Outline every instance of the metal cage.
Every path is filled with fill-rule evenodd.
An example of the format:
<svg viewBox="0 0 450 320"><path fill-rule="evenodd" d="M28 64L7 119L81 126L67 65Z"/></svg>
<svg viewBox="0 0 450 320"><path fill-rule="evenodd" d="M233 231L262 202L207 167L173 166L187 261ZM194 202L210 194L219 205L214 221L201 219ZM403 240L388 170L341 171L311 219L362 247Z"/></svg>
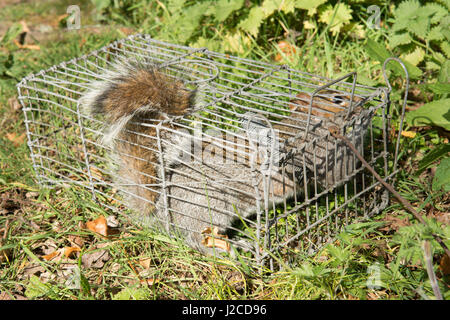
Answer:
<svg viewBox="0 0 450 320"><path fill-rule="evenodd" d="M216 236L242 251L242 255L259 265L276 266L278 258L293 261L297 252L312 253L329 241L347 224L373 216L388 205L388 195L345 145L331 136L329 130L330 120L339 116L340 121L334 121L384 179L392 179L396 173L397 155L389 139L389 89L358 85L355 72L334 80L288 68L210 51L171 44L155 40L146 35L134 35L87 54L26 77L18 85L19 98L23 108L29 148L38 181L42 186L52 187L56 184L74 184L90 190L94 198L108 208L117 212L126 211L127 201L147 202L162 213L156 216L159 225L168 232L191 228L204 239ZM115 61L131 58L144 59L162 68L166 73L200 89L202 102L191 113L162 121L144 120L140 125L154 128L157 134L147 139L154 139L156 148L153 166L157 168L153 184L137 187L155 191L157 198L148 199L127 189L127 182L117 178L117 155L113 149L101 143L100 138L104 133L102 119L82 113L80 99L92 81L102 80ZM227 239L214 233L215 220L204 219L204 224L213 227L208 231L196 229L193 220L206 218L200 214L194 215L199 210L206 210L212 216L223 214L234 218L235 223L225 226L231 231ZM189 137L193 142L175 166L168 164L163 152L177 134L182 139ZM202 154L206 149L209 153L206 159ZM141 224L146 219L136 215ZM244 216L243 211L253 212Z"/></svg>

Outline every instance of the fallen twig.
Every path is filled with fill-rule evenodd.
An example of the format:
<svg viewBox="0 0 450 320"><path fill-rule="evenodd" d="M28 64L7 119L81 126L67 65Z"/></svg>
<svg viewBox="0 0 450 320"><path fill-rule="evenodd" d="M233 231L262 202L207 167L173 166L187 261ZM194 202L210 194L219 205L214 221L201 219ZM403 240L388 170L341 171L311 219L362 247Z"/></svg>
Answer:
<svg viewBox="0 0 450 320"><path fill-rule="evenodd" d="M435 295L437 300L443 300L443 298L439 288L438 285L435 273L434 273L432 261L431 248L430 242L429 240L425 240L423 244L423 248L424 252L425 260L426 267L429 279L430 279L431 286Z"/></svg>
<svg viewBox="0 0 450 320"><path fill-rule="evenodd" d="M407 209L415 216L415 218L425 225L427 225L425 221L421 215L414 209L410 202L403 198L393 187L393 186L384 181L381 177L365 160L351 142L348 138L340 134L340 129L336 126L330 126L329 130L332 136L341 140L353 151L356 156L363 164L383 186L393 194L403 205ZM437 234L431 233L434 239L439 243L446 253L450 259L450 251L442 239Z"/></svg>

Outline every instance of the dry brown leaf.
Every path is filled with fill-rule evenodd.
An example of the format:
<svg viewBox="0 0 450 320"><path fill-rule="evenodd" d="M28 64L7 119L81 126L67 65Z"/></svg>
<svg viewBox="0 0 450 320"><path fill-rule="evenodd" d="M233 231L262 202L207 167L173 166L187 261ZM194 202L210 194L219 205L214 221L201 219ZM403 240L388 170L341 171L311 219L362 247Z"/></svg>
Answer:
<svg viewBox="0 0 450 320"><path fill-rule="evenodd" d="M92 252L83 254L82 259L82 263L84 267L88 268L92 267L93 268L102 268L105 262L109 260L110 258L109 252L106 250L99 250Z"/></svg>
<svg viewBox="0 0 450 320"><path fill-rule="evenodd" d="M40 264L36 263L29 262L25 262L17 269L19 269L18 272L21 273L26 276L30 276L43 273L45 270Z"/></svg>
<svg viewBox="0 0 450 320"><path fill-rule="evenodd" d="M12 111L19 111L22 107L22 106L19 102L16 97L10 97L7 102L10 107Z"/></svg>
<svg viewBox="0 0 450 320"><path fill-rule="evenodd" d="M59 249L49 254L42 256L45 260L49 261L54 260L59 257L61 257L62 251L63 250Z"/></svg>
<svg viewBox="0 0 450 320"><path fill-rule="evenodd" d="M107 222L107 226L113 228L117 228L119 226L119 222L115 216L111 215L106 218Z"/></svg>
<svg viewBox="0 0 450 320"><path fill-rule="evenodd" d="M147 279L141 279L140 282L142 284L146 284L150 286L156 284L161 281L159 279L149 278Z"/></svg>
<svg viewBox="0 0 450 320"><path fill-rule="evenodd" d="M231 248L229 242L222 239L228 239L227 235L222 235L218 233L218 229L219 228L215 227L212 229L209 227L205 229L202 232L205 236L202 241L202 245L203 245L209 248L219 248L225 251L230 252Z"/></svg>
<svg viewBox="0 0 450 320"><path fill-rule="evenodd" d="M283 52L285 56L291 56L291 55L296 53L296 49L293 45L286 41L280 41L279 43L278 41L278 46L281 52ZM279 53L277 53L274 59L275 61L279 62L283 60L283 56Z"/></svg>
<svg viewBox="0 0 450 320"><path fill-rule="evenodd" d="M145 268L143 269L148 269L150 268L150 264L152 260L151 258L144 258L146 259L142 259L137 263L143 267Z"/></svg>
<svg viewBox="0 0 450 320"><path fill-rule="evenodd" d="M108 230L107 221L105 217L103 216L101 216L95 220L91 221L88 221L86 224L87 229L97 233L101 235L106 236L108 235Z"/></svg>
<svg viewBox="0 0 450 320"><path fill-rule="evenodd" d="M17 147L23 143L25 139L26 136L25 133L23 133L19 136L18 137L16 133L7 133L6 136L7 139L12 142L15 147Z"/></svg>
<svg viewBox="0 0 450 320"><path fill-rule="evenodd" d="M11 294L11 295L4 291L2 292L0 292L0 300L27 300L29 299L21 295L17 294Z"/></svg>
<svg viewBox="0 0 450 320"><path fill-rule="evenodd" d="M405 218L401 219L395 216L389 215L387 215L384 219L385 222L387 222L386 226L380 228L378 229L382 231L386 231L395 230L396 231L401 227L410 225L408 217L403 217Z"/></svg>
<svg viewBox="0 0 450 320"><path fill-rule="evenodd" d="M40 50L41 49L39 45L23 44L25 45L20 44L15 38L13 41L16 46L17 46L21 49L38 50Z"/></svg>
<svg viewBox="0 0 450 320"><path fill-rule="evenodd" d="M18 23L20 23L22 27L22 31L28 33L30 32L30 30L27 25L25 21L26 20L22 20Z"/></svg>
<svg viewBox="0 0 450 320"><path fill-rule="evenodd" d="M403 131L402 130L401 135L408 138L413 138L415 137L417 133L413 131Z"/></svg>
<svg viewBox="0 0 450 320"><path fill-rule="evenodd" d="M449 275L450 273L450 258L447 256L449 255L444 254L440 261L440 268L444 276Z"/></svg>
<svg viewBox="0 0 450 320"><path fill-rule="evenodd" d="M85 241L82 237L74 235L69 235L68 238L69 242L74 246L80 248L82 248L84 245L84 241Z"/></svg>
<svg viewBox="0 0 450 320"><path fill-rule="evenodd" d="M93 178L99 180L103 180L103 177L102 172L98 169L94 167L90 167L90 172Z"/></svg>
<svg viewBox="0 0 450 320"><path fill-rule="evenodd" d="M82 250L78 247L65 247L64 250L64 256L68 258L72 258L70 257L73 256L74 253L79 252Z"/></svg>

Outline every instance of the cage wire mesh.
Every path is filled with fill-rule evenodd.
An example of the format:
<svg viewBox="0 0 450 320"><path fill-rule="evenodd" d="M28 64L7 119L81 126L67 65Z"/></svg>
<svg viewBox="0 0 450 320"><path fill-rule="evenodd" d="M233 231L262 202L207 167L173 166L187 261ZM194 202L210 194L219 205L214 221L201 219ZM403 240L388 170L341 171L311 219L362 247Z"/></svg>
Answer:
<svg viewBox="0 0 450 320"><path fill-rule="evenodd" d="M89 190L94 198L107 208L133 216L126 208L129 201L145 204L154 211L134 216L141 223L149 216L149 224L160 226L168 232L188 238L203 239L196 242L198 249L216 248L216 242L211 245L208 241L212 237L240 250L242 256L257 264L275 268L278 260L295 261L297 252L312 253L329 241L348 224L372 216L387 206L388 196L381 186L359 162L350 149L330 135L328 126L337 125L382 177L387 180L394 178L397 159L390 154L389 127L389 91L385 88L375 88L356 84L355 72L334 80L288 68L214 52L166 43L140 34L117 41L98 50L27 77L18 84L19 98L23 106L28 142L34 169L40 185L50 187L63 184L75 184ZM104 144L100 138L105 135L103 119L81 112L80 99L93 81L103 80L116 61L138 57L154 64L169 76L180 79L190 88L200 88L201 102L192 113L163 120L145 119L135 125L154 129L153 134L137 141L154 141L134 146L143 149L153 148L153 159L139 159L155 170L135 174L151 176L151 183L134 184L120 176L120 157L136 157L122 154ZM164 152L170 144L187 137L192 141L175 164L169 164ZM215 227L228 230L226 237L216 232ZM149 189L153 197L147 197Z"/></svg>

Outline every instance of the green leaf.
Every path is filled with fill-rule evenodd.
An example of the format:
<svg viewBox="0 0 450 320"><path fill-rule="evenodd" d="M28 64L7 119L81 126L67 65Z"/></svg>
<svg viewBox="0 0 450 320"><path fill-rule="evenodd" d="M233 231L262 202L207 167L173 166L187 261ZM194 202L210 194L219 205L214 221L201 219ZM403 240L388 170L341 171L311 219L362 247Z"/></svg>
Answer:
<svg viewBox="0 0 450 320"><path fill-rule="evenodd" d="M394 11L395 22L392 27L392 32L396 32L401 30L405 30L414 34L422 39L428 39L428 33L431 24L435 24L439 22L448 14L446 9L437 4L429 3L423 6L420 5L419 1L415 0L408 0L402 2Z"/></svg>
<svg viewBox="0 0 450 320"><path fill-rule="evenodd" d="M264 14L264 18L268 17L269 16L275 11L279 9L281 3L279 2L281 1L273 0L265 0L260 7L262 10Z"/></svg>
<svg viewBox="0 0 450 320"><path fill-rule="evenodd" d="M22 31L22 25L18 23L15 23L7 29L5 34L1 40L0 42L0 46L3 45L4 45L10 42L18 36Z"/></svg>
<svg viewBox="0 0 450 320"><path fill-rule="evenodd" d="M449 11L450 9L450 0L438 0L438 2L440 2L444 4L447 8Z"/></svg>
<svg viewBox="0 0 450 320"><path fill-rule="evenodd" d="M400 4L393 12L395 19L392 29L394 32L399 30L408 29L409 25L417 16L418 11L420 7L420 3L416 0L408 0L400 3Z"/></svg>
<svg viewBox="0 0 450 320"><path fill-rule="evenodd" d="M111 0L91 0L94 5L98 11L101 11L111 5Z"/></svg>
<svg viewBox="0 0 450 320"><path fill-rule="evenodd" d="M407 123L411 126L426 126L428 125L441 127L447 130L450 130L450 99L443 99L428 103L413 111L409 111L406 115L405 119Z"/></svg>
<svg viewBox="0 0 450 320"><path fill-rule="evenodd" d="M172 14L182 10L186 1L184 0L169 0L167 4L167 8Z"/></svg>
<svg viewBox="0 0 450 320"><path fill-rule="evenodd" d="M450 83L435 83L433 84L429 84L425 87L428 87L426 88L437 94L446 94L450 93Z"/></svg>
<svg viewBox="0 0 450 320"><path fill-rule="evenodd" d="M334 35L338 33L344 25L349 24L352 18L351 12L352 14L352 9L346 4L339 3L335 6L327 5L324 10L320 13L319 21L329 25L329 29Z"/></svg>
<svg viewBox="0 0 450 320"><path fill-rule="evenodd" d="M337 259L340 263L344 263L349 260L349 258L351 254L350 250L343 248L331 245L329 245L328 247L327 245L327 250L330 254L332 256Z"/></svg>
<svg viewBox="0 0 450 320"><path fill-rule="evenodd" d="M446 60L442 65L438 77L438 81L441 83L446 83L450 82L450 60Z"/></svg>
<svg viewBox="0 0 450 320"><path fill-rule="evenodd" d="M244 0L219 0L215 5L210 7L214 12L214 17L216 21L221 22L225 21L232 12L241 9L244 3Z"/></svg>
<svg viewBox="0 0 450 320"><path fill-rule="evenodd" d="M441 48L444 53L448 59L449 57L450 59L450 46L449 42L445 41L444 40L441 44Z"/></svg>
<svg viewBox="0 0 450 320"><path fill-rule="evenodd" d="M405 33L391 35L389 38L389 45L391 49L400 45L403 45L411 43L412 39L412 38L409 33L405 32Z"/></svg>
<svg viewBox="0 0 450 320"><path fill-rule="evenodd" d="M263 11L261 7L258 6L251 9L247 18L239 23L238 27L256 37L258 35L259 29L260 26L265 16Z"/></svg>
<svg viewBox="0 0 450 320"><path fill-rule="evenodd" d="M41 282L39 278L35 275L32 275L25 291L25 296L31 299L46 295L51 291L51 286L45 283Z"/></svg>
<svg viewBox="0 0 450 320"><path fill-rule="evenodd" d="M444 36L448 42L449 40L450 42L450 15L448 15L448 16L442 19L440 23L441 31Z"/></svg>
<svg viewBox="0 0 450 320"><path fill-rule="evenodd" d="M386 59L390 57L395 56L387 50L384 45L379 44L372 39L368 38L365 46L364 47L367 53L371 58L376 60L383 64ZM422 71L418 67L414 66L409 63L405 61L404 63L407 70L411 79L417 79L422 75ZM391 62L387 64L387 68L393 70L395 74L400 76L404 76L404 72L402 67L397 63Z"/></svg>
<svg viewBox="0 0 450 320"><path fill-rule="evenodd" d="M442 27L440 26L434 26L427 35L427 39L430 41L440 41L444 39L445 39L444 35L442 32Z"/></svg>
<svg viewBox="0 0 450 320"><path fill-rule="evenodd" d="M278 6L278 10L283 12L285 13L289 13L294 12L295 8L295 0L277 0L275 1L279 3Z"/></svg>
<svg viewBox="0 0 450 320"><path fill-rule="evenodd" d="M311 16L315 14L318 7L322 4L326 2L328 0L296 0L294 5L295 7L296 8L301 9L308 10L308 15Z"/></svg>
<svg viewBox="0 0 450 320"><path fill-rule="evenodd" d="M421 7L421 11L425 13L428 17L432 17L430 19L431 24L434 24L440 22L442 18L443 18L448 15L448 10L440 5L435 3L427 3L422 9Z"/></svg>
<svg viewBox="0 0 450 320"><path fill-rule="evenodd" d="M112 297L112 300L147 300L149 297L149 291L144 289L145 288L125 288L119 292Z"/></svg>
<svg viewBox="0 0 450 320"><path fill-rule="evenodd" d="M438 146L430 152L419 162L418 166L418 170L416 173L417 176L432 164L450 152L450 144L443 144Z"/></svg>
<svg viewBox="0 0 450 320"><path fill-rule="evenodd" d="M437 169L432 183L432 187L433 191L439 191L441 188L446 192L450 191L450 158L446 158L442 160Z"/></svg>
<svg viewBox="0 0 450 320"><path fill-rule="evenodd" d="M413 52L401 56L402 60L403 60L410 63L415 66L416 66L423 60L425 56L425 52L422 48L418 47L416 47L416 48Z"/></svg>
<svg viewBox="0 0 450 320"><path fill-rule="evenodd" d="M184 43L188 41L189 39L197 29L200 23L202 17L206 12L210 4L206 2L201 2L188 7L183 9L178 13L173 13L169 23L165 25L166 30L174 35L179 41Z"/></svg>

